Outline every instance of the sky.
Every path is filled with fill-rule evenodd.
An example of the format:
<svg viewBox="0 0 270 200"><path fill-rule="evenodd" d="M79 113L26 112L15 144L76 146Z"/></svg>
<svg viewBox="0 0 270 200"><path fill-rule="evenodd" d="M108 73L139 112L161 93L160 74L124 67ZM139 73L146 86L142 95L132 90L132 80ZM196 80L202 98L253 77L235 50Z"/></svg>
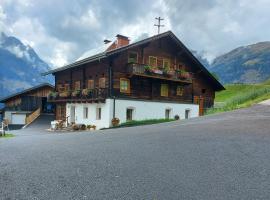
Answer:
<svg viewBox="0 0 270 200"><path fill-rule="evenodd" d="M0 32L4 32L8 35L17 37L25 44L32 46L41 58L54 68L59 67L72 62L79 58L87 51L99 48L103 45L103 40L106 39L114 40L116 34L122 34L128 36L133 42L140 39L157 34L157 29L154 25L156 16L164 17L162 32L170 30L189 48L198 52L211 62L214 58L227 52L237 47L264 41L270 41L270 0L185 0L67 0L0 0Z"/></svg>

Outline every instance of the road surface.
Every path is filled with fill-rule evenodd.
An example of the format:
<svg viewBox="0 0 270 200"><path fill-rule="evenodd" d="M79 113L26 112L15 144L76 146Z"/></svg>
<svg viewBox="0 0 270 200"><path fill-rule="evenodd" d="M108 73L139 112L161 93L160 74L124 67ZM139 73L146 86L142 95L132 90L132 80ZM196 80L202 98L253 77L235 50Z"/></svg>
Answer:
<svg viewBox="0 0 270 200"><path fill-rule="evenodd" d="M145 199L149 200L204 199L208 200L213 199L270 199L270 106L264 104L255 106L251 108L193 119L155 125L90 132L57 134L30 128L25 132L17 133L16 137L7 139L0 139L0 199L101 199Z"/></svg>

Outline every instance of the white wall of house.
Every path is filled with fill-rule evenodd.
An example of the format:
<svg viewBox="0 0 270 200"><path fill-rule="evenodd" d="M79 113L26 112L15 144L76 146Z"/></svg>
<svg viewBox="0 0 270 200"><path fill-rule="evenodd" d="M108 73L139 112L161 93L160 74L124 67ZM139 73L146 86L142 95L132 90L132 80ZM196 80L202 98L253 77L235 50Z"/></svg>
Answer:
<svg viewBox="0 0 270 200"><path fill-rule="evenodd" d="M69 123L73 122L70 120L72 120L71 107L74 106L75 108L75 123L78 124L94 125L99 129L103 128L107 128L110 126L111 120L111 113L112 113L110 109L112 108L111 103L111 102L108 98L105 103L68 103L66 106L66 116L69 116L68 121ZM98 119L97 114L97 109L101 107L101 117L102 118ZM84 108L88 107L88 116L86 119L84 113Z"/></svg>
<svg viewBox="0 0 270 200"><path fill-rule="evenodd" d="M188 118L199 117L199 106L194 104L167 103L146 101L127 100L115 99L115 116L120 119L120 123L126 122L127 114L127 109L132 109L132 120L158 119L165 118L166 116L165 112L169 109L169 118L173 119L175 115L179 115L180 119L185 119L188 111ZM68 103L66 106L66 116L69 116L69 124L72 119L71 107L74 106L75 110L74 122L78 124L95 125L97 126L97 129L103 128L107 128L111 126L111 120L113 117L113 99L106 99L106 103ZM98 111L97 108L101 108L101 119L98 119L97 115ZM85 108L88 108L88 115L86 119L85 112Z"/></svg>
<svg viewBox="0 0 270 200"><path fill-rule="evenodd" d="M120 123L126 122L126 111L129 107L129 109L133 109L133 120L157 119L159 119L165 118L165 113L166 109L170 110L169 114L169 118L173 119L175 115L179 115L181 121L181 119L185 119L185 110L189 110L189 118L198 117L199 115L199 106L194 104L187 104L173 103L155 102L147 101L125 100L116 100L116 104L115 108L116 112L116 117L120 119Z"/></svg>

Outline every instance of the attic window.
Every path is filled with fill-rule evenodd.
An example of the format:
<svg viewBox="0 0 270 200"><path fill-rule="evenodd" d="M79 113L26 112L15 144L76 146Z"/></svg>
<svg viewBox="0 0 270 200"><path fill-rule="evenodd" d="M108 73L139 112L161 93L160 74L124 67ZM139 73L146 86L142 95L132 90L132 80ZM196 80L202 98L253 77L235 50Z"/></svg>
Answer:
<svg viewBox="0 0 270 200"><path fill-rule="evenodd" d="M157 66L157 57L151 56L149 56L149 65L155 67Z"/></svg>
<svg viewBox="0 0 270 200"><path fill-rule="evenodd" d="M170 60L168 59L163 59L163 68L168 69L170 68Z"/></svg>
<svg viewBox="0 0 270 200"><path fill-rule="evenodd" d="M138 53L136 52L129 52L128 57L128 63L138 63Z"/></svg>

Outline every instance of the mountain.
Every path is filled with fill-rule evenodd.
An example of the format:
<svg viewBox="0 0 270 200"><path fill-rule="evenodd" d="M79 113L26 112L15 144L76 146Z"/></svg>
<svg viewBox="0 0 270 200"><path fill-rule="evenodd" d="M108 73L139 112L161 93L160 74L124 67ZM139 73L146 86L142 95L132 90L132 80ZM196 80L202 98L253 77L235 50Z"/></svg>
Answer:
<svg viewBox="0 0 270 200"><path fill-rule="evenodd" d="M218 75L222 83L257 83L262 82L270 78L270 42L262 42L250 45L237 48L227 53L216 58L213 62L208 69L212 72Z"/></svg>
<svg viewBox="0 0 270 200"><path fill-rule="evenodd" d="M42 77L40 74L50 69L49 65L42 60L30 46L24 44L18 39L14 37L8 36L3 33L0 33L0 98L15 92L37 85L41 83L46 82L52 83L53 81L52 77Z"/></svg>
<svg viewBox="0 0 270 200"><path fill-rule="evenodd" d="M210 68L210 64L206 58L204 58L202 53L194 50L191 50L191 52L204 66L205 67L208 69Z"/></svg>

